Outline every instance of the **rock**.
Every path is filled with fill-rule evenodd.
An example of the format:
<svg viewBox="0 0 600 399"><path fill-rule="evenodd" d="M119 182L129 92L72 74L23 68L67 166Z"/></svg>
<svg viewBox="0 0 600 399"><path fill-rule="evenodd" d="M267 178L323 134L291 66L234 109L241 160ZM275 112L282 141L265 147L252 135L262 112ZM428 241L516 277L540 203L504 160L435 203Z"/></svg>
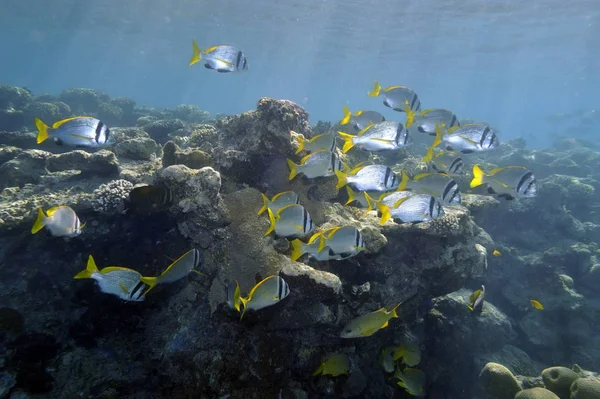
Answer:
<svg viewBox="0 0 600 399"><path fill-rule="evenodd" d="M22 186L28 183L38 183L42 175L47 174L46 167L47 160L53 155L47 152L39 150L24 150L14 158L0 165L0 176L2 176L0 183L0 188Z"/></svg>
<svg viewBox="0 0 600 399"><path fill-rule="evenodd" d="M139 137L136 138L125 140L115 145L115 152L119 157L123 157L135 160L150 160L157 156L160 156L161 148L156 141L148 137Z"/></svg>
<svg viewBox="0 0 600 399"><path fill-rule="evenodd" d="M13 159L23 151L20 148L12 146L2 146L4 147L0 147L0 165L12 159Z"/></svg>
<svg viewBox="0 0 600 399"><path fill-rule="evenodd" d="M20 87L4 85L0 85L0 110L3 110L11 108L15 108L19 109L23 107L32 100L32 96L30 91L26 89Z"/></svg>
<svg viewBox="0 0 600 399"><path fill-rule="evenodd" d="M295 291L315 301L325 301L334 299L341 293L342 283L340 279L334 274L318 270L299 262L294 262L285 264L279 273Z"/></svg>
<svg viewBox="0 0 600 399"><path fill-rule="evenodd" d="M174 165L181 164L193 169L199 169L208 166L212 164L212 159L209 154L201 150L193 148L189 148L182 150L172 141L168 141L163 148L163 156L162 161L163 167Z"/></svg>
<svg viewBox="0 0 600 399"><path fill-rule="evenodd" d="M96 90L84 88L75 88L64 90L59 96L59 100L69 105L73 112L73 113L81 115L92 114L97 114L99 110L100 104L107 102L111 99L105 94Z"/></svg>
<svg viewBox="0 0 600 399"><path fill-rule="evenodd" d="M108 150L101 150L92 154L82 150L75 150L62 154L50 155L46 161L46 168L51 172L56 172L70 170L77 170L86 173L102 175L110 175L119 173L119 163L114 153Z"/></svg>
<svg viewBox="0 0 600 399"><path fill-rule="evenodd" d="M515 399L558 399L560 398L547 389L537 387L535 388L527 389L523 390L516 394Z"/></svg>
<svg viewBox="0 0 600 399"><path fill-rule="evenodd" d="M170 138L169 134L175 132L175 131L184 127L184 123L180 120L176 119L169 119L165 120L159 120L145 124L142 127L151 137L159 143L162 144L166 143Z"/></svg>
<svg viewBox="0 0 600 399"><path fill-rule="evenodd" d="M539 312L529 312L519 321L519 326L532 344L551 348L560 343L560 333L554 328L554 324L544 315Z"/></svg>
<svg viewBox="0 0 600 399"><path fill-rule="evenodd" d="M596 377L586 377L584 378L580 378L574 381L570 388L571 394L571 399L600 399L600 380Z"/></svg>
<svg viewBox="0 0 600 399"><path fill-rule="evenodd" d="M542 366L533 361L526 352L517 347L506 343L500 350L490 353L486 353L477 357L477 365L480 369L486 364L490 362L502 364L510 370L514 375L529 376L537 375L538 371Z"/></svg>
<svg viewBox="0 0 600 399"><path fill-rule="evenodd" d="M551 367L543 370L541 375L544 382L545 387L556 394L562 399L570 399L570 388L572 383L579 378L579 375L571 369L564 367Z"/></svg>
<svg viewBox="0 0 600 399"><path fill-rule="evenodd" d="M211 120L211 116L209 112L202 110L195 105L190 105L182 104L177 106L173 112L175 117L184 121L194 123L204 123Z"/></svg>
<svg viewBox="0 0 600 399"><path fill-rule="evenodd" d="M518 392L522 390L511 371L502 365L497 363L487 363L479 375L479 382L484 392L488 397L490 399L513 399Z"/></svg>
<svg viewBox="0 0 600 399"><path fill-rule="evenodd" d="M196 147L207 150L212 148L217 145L219 139L217 129L211 125L201 124L196 127L192 133L188 143L188 147Z"/></svg>
<svg viewBox="0 0 600 399"><path fill-rule="evenodd" d="M118 179L120 180L114 180L108 183L100 185L93 193L94 197L92 204L94 211L110 215L122 213L125 209L125 201L129 196L129 192L134 188L133 184L126 180Z"/></svg>
<svg viewBox="0 0 600 399"><path fill-rule="evenodd" d="M0 371L0 399L4 399L8 397L8 395L12 388L16 385L16 381L15 377L11 374L4 372Z"/></svg>

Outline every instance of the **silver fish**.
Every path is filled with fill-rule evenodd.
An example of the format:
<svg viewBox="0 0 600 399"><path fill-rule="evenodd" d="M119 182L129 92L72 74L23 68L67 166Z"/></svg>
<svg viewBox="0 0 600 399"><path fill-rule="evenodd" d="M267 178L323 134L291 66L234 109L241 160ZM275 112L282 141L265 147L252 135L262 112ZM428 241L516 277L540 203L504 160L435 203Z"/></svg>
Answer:
<svg viewBox="0 0 600 399"><path fill-rule="evenodd" d="M459 153L453 152L442 151L435 153L431 147L423 161L428 163L428 165L433 171L450 175L462 175L464 171L464 163L462 158Z"/></svg>
<svg viewBox="0 0 600 399"><path fill-rule="evenodd" d="M457 182L449 176L441 173L426 173L420 174L409 180L404 171L402 171L403 177L402 182L406 181L405 186L401 183L399 187L403 190L405 189L422 194L428 194L437 198L441 201L443 205L457 205L461 203L461 194Z"/></svg>
<svg viewBox="0 0 600 399"><path fill-rule="evenodd" d="M384 98L383 104L388 107L396 111L402 112L413 113L413 119L415 112L419 112L421 109L421 103L419 98L413 90L405 86L392 86L382 89L378 82L374 82L374 89L367 95L374 97L379 96L383 96Z"/></svg>
<svg viewBox="0 0 600 399"><path fill-rule="evenodd" d="M310 216L304 207L300 205L294 204L282 208L275 214L269 208L268 212L271 225L265 236L273 232L279 237L294 238L301 237L309 233L314 230L314 225Z"/></svg>
<svg viewBox="0 0 600 399"><path fill-rule="evenodd" d="M381 217L380 224L382 225L391 218L401 223L413 223L426 222L435 219L444 214L443 208L440 202L433 196L425 194L413 194L396 202L393 207L391 207L382 202L377 205L381 213Z"/></svg>
<svg viewBox="0 0 600 399"><path fill-rule="evenodd" d="M347 152L355 146L361 150L372 151L394 150L412 144L412 139L409 134L407 129L400 123L392 121L386 121L370 125L363 129L356 135L352 135L342 132L337 132L345 142L343 149L343 153Z"/></svg>
<svg viewBox="0 0 600 399"><path fill-rule="evenodd" d="M309 154L303 158L302 158L299 165L287 158L287 163L290 170L289 180L292 180L297 174L302 173L308 178L326 177L334 175L335 171L342 170L343 168L343 164L335 152L325 151L320 151Z"/></svg>
<svg viewBox="0 0 600 399"><path fill-rule="evenodd" d="M200 251L196 249L192 249L173 262L157 277L142 277L140 280L149 286L146 292L147 293L158 284L172 283L181 279L193 272L200 273L195 270L199 265L201 260Z"/></svg>
<svg viewBox="0 0 600 399"><path fill-rule="evenodd" d="M398 178L390 168L384 165L368 165L352 171L348 174L340 171L335 172L338 177L338 182L336 186L338 189L346 185L350 185L352 189L360 191L387 191L395 189L398 187L400 182Z"/></svg>
<svg viewBox="0 0 600 399"><path fill-rule="evenodd" d="M97 119L85 116L79 116L61 120L54 123L51 127L47 125L38 118L34 119L38 132L36 142L39 144L51 137L57 145L63 145L85 147L100 147L111 143L112 139L109 128L104 123Z"/></svg>
<svg viewBox="0 0 600 399"><path fill-rule="evenodd" d="M351 124L355 129L360 131L370 125L385 121L385 117L378 112L374 111L364 111L360 110L352 114L348 107L344 105L344 116L340 123L342 125Z"/></svg>
<svg viewBox="0 0 600 399"><path fill-rule="evenodd" d="M360 230L353 226L340 226L323 233L325 239L322 244L323 248L329 247L335 256L336 259L346 259L354 256L364 249L364 240Z"/></svg>
<svg viewBox="0 0 600 399"><path fill-rule="evenodd" d="M334 152L336 147L336 135L329 133L324 133L319 135L315 136L308 140L302 138L301 136L298 138L299 142L299 146L295 154L297 154L304 150L311 152L326 151Z"/></svg>
<svg viewBox="0 0 600 399"><path fill-rule="evenodd" d="M509 200L516 198L534 198L537 194L537 182L535 177L531 171L524 167L518 166L511 166L493 169L486 175L478 165L474 165L473 170L474 177L470 184L470 187L476 187L485 183L488 185L488 192Z"/></svg>
<svg viewBox="0 0 600 399"><path fill-rule="evenodd" d="M324 240L319 232L312 236L308 243L304 243L298 239L291 240L292 252L289 258L293 261L299 259L302 255L307 254L311 258L317 261L326 261L332 259L334 254L329 247L322 247L321 245Z"/></svg>
<svg viewBox="0 0 600 399"><path fill-rule="evenodd" d="M86 269L76 275L74 279L84 279L89 278L95 280L103 293L114 295L125 301L143 301L145 297L144 289L145 285L141 280L142 276L140 273L132 269L116 266L112 266L106 267L101 270L98 269L92 256L90 254L87 264Z"/></svg>
<svg viewBox="0 0 600 399"><path fill-rule="evenodd" d="M457 151L466 154L481 151L486 151L495 149L500 145L494 129L484 124L469 124L450 129L447 134L440 139L436 136L435 144L442 140L446 150L451 151Z"/></svg>
<svg viewBox="0 0 600 399"><path fill-rule="evenodd" d="M461 125L455 114L451 111L446 109L428 109L422 111L416 116L415 116L413 124L410 129L411 133L418 133L426 135L435 136L436 134L436 124L439 124L443 128L448 129Z"/></svg>
<svg viewBox="0 0 600 399"><path fill-rule="evenodd" d="M288 205L297 204L299 203L299 195L292 191L284 191L272 197L271 201L265 195L261 193L263 200L263 207L258 211L257 215L260 215L270 208L275 215L282 208Z"/></svg>
<svg viewBox="0 0 600 399"><path fill-rule="evenodd" d="M274 305L287 297L290 292L289 286L284 279L278 276L269 276L254 286L246 298L240 298L244 308L241 316L242 318L247 310L259 310Z"/></svg>
<svg viewBox="0 0 600 399"><path fill-rule="evenodd" d="M46 226L52 236L59 237L65 237L69 238L78 236L85 225L81 225L80 221L74 210L67 206L57 206L47 210L46 215L39 207L37 218L31 230L32 234L36 233Z"/></svg>
<svg viewBox="0 0 600 399"><path fill-rule="evenodd" d="M208 69L212 69L222 73L243 71L248 69L247 59L241 51L233 46L223 45L216 46L203 50L199 48L195 40L193 40L193 54L189 64L190 66L198 62L204 58L205 62L204 66Z"/></svg>

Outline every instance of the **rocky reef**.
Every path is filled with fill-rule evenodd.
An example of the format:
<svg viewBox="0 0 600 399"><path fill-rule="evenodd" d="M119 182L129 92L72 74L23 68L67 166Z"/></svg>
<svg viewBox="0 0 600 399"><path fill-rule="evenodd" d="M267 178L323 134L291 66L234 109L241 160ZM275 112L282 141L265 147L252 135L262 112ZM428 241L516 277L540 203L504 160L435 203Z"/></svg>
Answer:
<svg viewBox="0 0 600 399"><path fill-rule="evenodd" d="M597 398L595 373L550 365L577 363L587 370L600 368L600 340L595 333L600 317L597 289L600 278L600 218L597 193L600 152L584 145L559 143L544 151L527 151L519 140L504 144L498 151L474 160L485 166L522 165L534 170L540 181L540 194L533 200L503 201L468 189L469 175L460 180L463 206L447 207L444 216L423 224L380 224L376 213L346 205L346 192L336 190L336 177L288 179L287 157L297 162L298 141L332 129L329 122L310 126L308 112L291 101L260 98L255 109L239 115L214 117L192 105L182 105L172 110L139 108L132 99L114 98L90 89L69 89L57 96L35 95L24 88L0 86L0 287L0 398L143 398L147 397L256 398L403 398L411 396L393 382L379 363L383 348L412 341L421 351L419 368L428 376L424 392L429 398ZM270 219L257 213L263 204L262 193L269 197L286 190L294 190L320 231L338 225L353 225L363 233L365 250L348 260L291 262L289 241L265 235ZM100 267L116 264L133 268L144 275L158 275L166 265L193 247L202 253L200 272L170 285L159 286L141 302L125 302L100 292L94 281L73 280L91 253ZM36 145L34 116L50 123L79 113L97 117L109 125L115 142L99 150L68 148L49 142ZM226 286L235 279L246 294L261 279L278 273L289 284L291 295L276 305L244 316L243 320L227 306ZM30 232L38 208L69 205L85 225L81 235L68 240ZM341 327L357 316L400 303L399 316L370 338L340 339ZM173 199L166 210L143 216L126 211L130 189L148 183L168 189ZM351 365L348 375L312 377L323 356L336 352L347 353ZM396 170L424 170L419 158L404 149L381 159ZM482 284L487 288L481 314L468 309L469 295ZM369 158L366 152L339 156L352 165ZM532 298L544 304L541 312L529 305Z"/></svg>

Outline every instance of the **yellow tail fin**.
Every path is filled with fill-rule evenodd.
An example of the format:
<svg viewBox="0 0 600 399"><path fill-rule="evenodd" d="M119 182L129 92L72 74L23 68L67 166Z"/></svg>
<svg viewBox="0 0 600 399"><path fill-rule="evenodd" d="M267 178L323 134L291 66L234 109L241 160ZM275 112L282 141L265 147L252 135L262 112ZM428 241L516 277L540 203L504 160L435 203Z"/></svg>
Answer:
<svg viewBox="0 0 600 399"><path fill-rule="evenodd" d="M298 239L295 239L291 241L292 248L292 252L290 258L293 261L295 261L301 257L304 253L303 247L304 243Z"/></svg>
<svg viewBox="0 0 600 399"><path fill-rule="evenodd" d="M144 293L144 295L148 294L157 284L158 282L158 278L156 277L141 277L140 280L141 281L149 286L149 287Z"/></svg>
<svg viewBox="0 0 600 399"><path fill-rule="evenodd" d="M193 47L193 54L191 59L189 65L190 66L200 61L201 59L201 50L198 46L194 38L192 43Z"/></svg>
<svg viewBox="0 0 600 399"><path fill-rule="evenodd" d="M401 173L401 181L398 187L397 191L404 191L407 187L409 180L410 180L408 176L404 170L402 170Z"/></svg>
<svg viewBox="0 0 600 399"><path fill-rule="evenodd" d="M267 197L262 193L261 194L263 201L263 205L258 212L257 215L261 215L263 213L267 210L269 201Z"/></svg>
<svg viewBox="0 0 600 399"><path fill-rule="evenodd" d="M289 180L291 180L295 178L298 173L298 166L299 166L289 159L287 159L287 163L290 170Z"/></svg>
<svg viewBox="0 0 600 399"><path fill-rule="evenodd" d="M392 316L392 318L397 318L399 317L396 311L397 309L401 304L402 303L398 303L394 308L389 311L389 312Z"/></svg>
<svg viewBox="0 0 600 399"><path fill-rule="evenodd" d="M364 213L363 215L369 212L374 209L377 205L377 201L376 201L366 192L363 193L366 199L368 205L367 209Z"/></svg>
<svg viewBox="0 0 600 399"><path fill-rule="evenodd" d="M320 252L324 249L326 245L326 241L324 236L322 234L319 238L319 241L318 252Z"/></svg>
<svg viewBox="0 0 600 399"><path fill-rule="evenodd" d="M434 147L432 146L433 147L429 147L425 156L422 161L425 162L431 162L433 158L434 154Z"/></svg>
<svg viewBox="0 0 600 399"><path fill-rule="evenodd" d="M76 279L80 279L91 278L92 274L95 273L99 272L99 271L92 256L93 255L90 255L87 264L86 269L79 273L73 278Z"/></svg>
<svg viewBox="0 0 600 399"><path fill-rule="evenodd" d="M380 225L383 225L392 217L390 208L386 205L380 202L380 203L376 204L378 209L381 213Z"/></svg>
<svg viewBox="0 0 600 399"><path fill-rule="evenodd" d="M345 125L349 123L351 119L351 112L347 106L345 104L343 107L344 116L340 123L341 125Z"/></svg>
<svg viewBox="0 0 600 399"><path fill-rule="evenodd" d="M374 97L379 96L382 88L380 84L376 81L374 83L374 88L370 93L369 91L368 95Z"/></svg>
<svg viewBox="0 0 600 399"><path fill-rule="evenodd" d="M338 190L347 184L347 174L341 171L337 170L335 171L334 171L338 179L338 181L336 185L336 189L338 189Z"/></svg>
<svg viewBox="0 0 600 399"><path fill-rule="evenodd" d="M414 110L410 109L411 108L407 105L405 105L404 110L407 116L405 123L405 127L408 128L414 123L414 121L416 114Z"/></svg>
<svg viewBox="0 0 600 399"><path fill-rule="evenodd" d="M470 187L473 188L481 185L484 183L484 179L485 175L484 173L478 165L474 165L473 168L473 173L474 177L470 183Z"/></svg>
<svg viewBox="0 0 600 399"><path fill-rule="evenodd" d="M348 199L346 203L345 202L345 206L351 203L355 200L355 192L349 187L351 186L346 186L347 193L348 195Z"/></svg>
<svg viewBox="0 0 600 399"><path fill-rule="evenodd" d="M348 152L350 149L354 147L354 143L353 143L355 136L342 132L338 132L338 134L342 139L345 142L342 149L344 153Z"/></svg>
<svg viewBox="0 0 600 399"><path fill-rule="evenodd" d="M36 140L37 144L39 144L43 142L49 138L48 129L50 128L38 118L36 117L34 120L36 126L38 130L38 134Z"/></svg>
<svg viewBox="0 0 600 399"><path fill-rule="evenodd" d="M244 298L240 296L239 299L241 305L243 305L243 310L241 311L240 320L242 319L247 309L247 306L246 306L250 299L249 298Z"/></svg>
<svg viewBox="0 0 600 399"><path fill-rule="evenodd" d="M305 144L307 140L302 137L298 137L299 145L298 149L296 150L295 154L297 154L304 150Z"/></svg>
<svg viewBox="0 0 600 399"><path fill-rule="evenodd" d="M265 232L264 236L268 236L270 233L274 231L276 223L275 215L273 213L270 209L267 209L269 216L270 223L270 227L266 233Z"/></svg>
<svg viewBox="0 0 600 399"><path fill-rule="evenodd" d="M41 208L38 208L38 213L37 218L31 230L31 234L35 234L42 229L45 225L46 216L45 215Z"/></svg>
<svg viewBox="0 0 600 399"><path fill-rule="evenodd" d="M436 122L436 129L435 127L436 135L434 141L431 146L432 149L439 145L442 141L443 131L442 132L442 127L438 124Z"/></svg>

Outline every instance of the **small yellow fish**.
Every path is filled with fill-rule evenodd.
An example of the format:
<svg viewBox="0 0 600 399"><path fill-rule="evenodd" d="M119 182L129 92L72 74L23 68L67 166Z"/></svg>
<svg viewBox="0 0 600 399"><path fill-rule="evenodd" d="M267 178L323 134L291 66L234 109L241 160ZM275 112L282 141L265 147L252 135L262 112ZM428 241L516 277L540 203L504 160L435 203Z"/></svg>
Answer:
<svg viewBox="0 0 600 399"><path fill-rule="evenodd" d="M420 363L421 357L421 352L419 346L413 343L399 345L394 354L393 357L394 360L402 359L402 363L410 367L416 366Z"/></svg>
<svg viewBox="0 0 600 399"><path fill-rule="evenodd" d="M41 208L39 208L37 218L31 230L31 234L35 234L45 227L47 228L52 236L72 238L80 234L85 224L81 224L79 219L75 212L69 206L57 206L47 210L45 215Z"/></svg>
<svg viewBox="0 0 600 399"><path fill-rule="evenodd" d="M382 349L381 355L379 361L384 370L388 373L392 373L395 371L395 367L394 354L397 350L397 348L392 346L393 347L386 347Z"/></svg>
<svg viewBox="0 0 600 399"><path fill-rule="evenodd" d="M492 254L492 255L496 256L500 256L502 255L500 251L496 249L495 248Z"/></svg>
<svg viewBox="0 0 600 399"><path fill-rule="evenodd" d="M476 310L480 311L482 310L485 296L485 286L483 285L480 287L482 288L475 291L470 295L469 300L468 308L472 311Z"/></svg>
<svg viewBox="0 0 600 399"><path fill-rule="evenodd" d="M313 374L313 376L324 375L330 375L334 377L344 374L348 375L350 366L348 356L344 353L337 353L329 356L326 360L322 361L319 366Z"/></svg>
<svg viewBox="0 0 600 399"><path fill-rule="evenodd" d="M396 310L400 305L400 303L389 311L384 307L383 307L376 311L365 314L353 319L345 326L340 335L341 338L355 338L371 336L379 330L388 326L390 319L398 317Z"/></svg>
<svg viewBox="0 0 600 399"><path fill-rule="evenodd" d="M420 370L406 367L402 372L399 368L396 371L394 377L398 378L397 385L403 388L410 394L414 396L425 396L425 391L424 389L426 381L426 377L424 373Z"/></svg>
<svg viewBox="0 0 600 399"><path fill-rule="evenodd" d="M276 275L272 275L262 280L253 287L247 297L239 297L239 301L243 307L240 318L242 318L247 310L257 310L274 305L284 299L289 295L290 291L289 287L283 278ZM238 299L234 296L234 308Z"/></svg>
<svg viewBox="0 0 600 399"><path fill-rule="evenodd" d="M531 299L530 302L531 306L537 310L544 310L544 306L539 301Z"/></svg>

